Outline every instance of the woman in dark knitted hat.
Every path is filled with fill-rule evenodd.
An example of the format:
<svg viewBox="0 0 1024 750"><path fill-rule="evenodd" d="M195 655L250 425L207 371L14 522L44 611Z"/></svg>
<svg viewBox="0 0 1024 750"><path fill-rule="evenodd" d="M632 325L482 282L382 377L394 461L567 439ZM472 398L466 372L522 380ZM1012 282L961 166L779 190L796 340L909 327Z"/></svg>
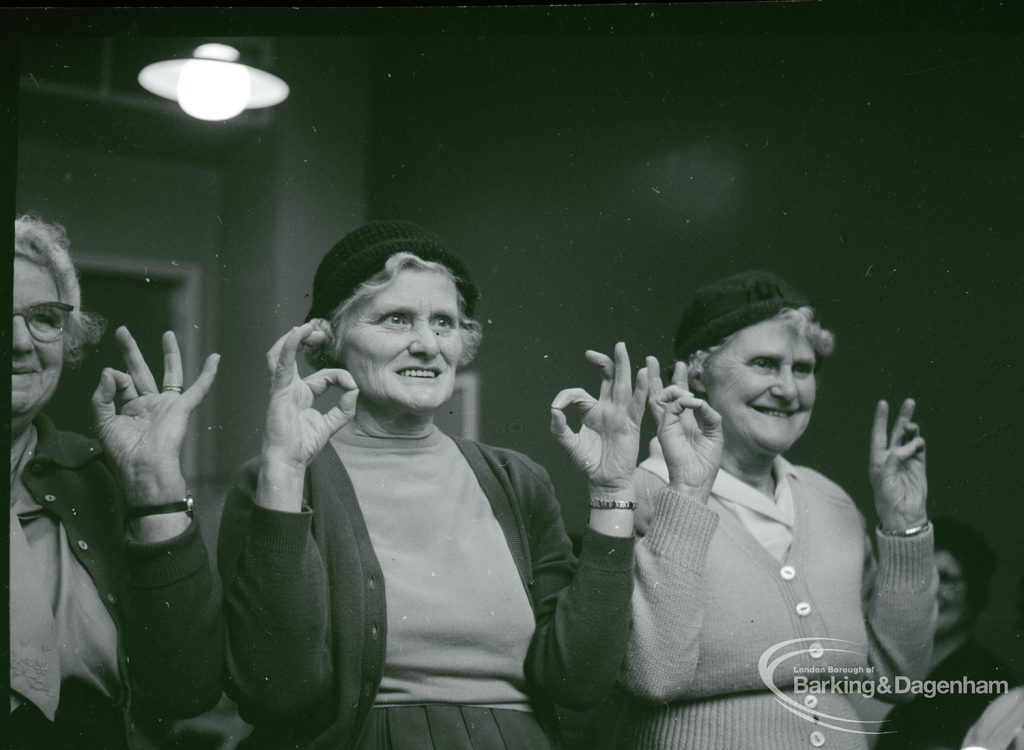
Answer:
<svg viewBox="0 0 1024 750"><path fill-rule="evenodd" d="M636 475L638 544L633 633L622 682L635 699L616 733L626 746L648 748L721 748L868 747L852 704L841 693L799 682L839 675L891 685L896 675L919 679L926 674L934 619L935 578L932 560L932 533L926 516L925 445L912 418L914 402L905 401L888 436L886 402L877 404L870 446L870 473L879 519L876 558L860 512L842 489L814 470L788 463L783 456L806 430L815 404L817 366L833 349L833 335L821 326L805 297L777 276L750 271L700 289L685 310L676 336L673 384L661 392L660 376L651 379L651 403L659 433ZM657 373L657 361L648 360L648 371Z"/></svg>
<svg viewBox="0 0 1024 750"><path fill-rule="evenodd" d="M647 384L644 372L633 390L627 351L618 343L613 357L587 352L603 376L599 400L576 388L560 393L552 406L552 430L589 480L592 512L579 561L574 558L547 472L521 454L442 434L433 419L451 394L457 369L468 363L480 342L480 326L472 318L479 295L466 266L433 234L409 222L374 222L347 235L325 256L315 276L312 306L306 322L279 339L268 354L272 385L261 458L248 467L226 501L219 560L225 589L230 688L244 718L256 726L249 747L351 748L546 749L558 746L553 703L582 708L600 701L614 681L625 652L632 586L633 476ZM341 390L337 405L323 414L310 407L330 386ZM301 380L294 361L301 346L319 371ZM562 410L574 405L585 413L579 434L569 429Z"/></svg>

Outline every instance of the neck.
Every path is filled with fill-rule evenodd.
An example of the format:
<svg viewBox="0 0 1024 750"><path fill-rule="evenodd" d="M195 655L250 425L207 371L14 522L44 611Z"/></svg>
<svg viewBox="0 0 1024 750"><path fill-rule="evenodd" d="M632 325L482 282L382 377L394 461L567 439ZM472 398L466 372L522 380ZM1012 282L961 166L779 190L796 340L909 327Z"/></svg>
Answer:
<svg viewBox="0 0 1024 750"><path fill-rule="evenodd" d="M721 468L750 486L758 490L769 497L773 497L775 490L775 482L772 476L772 459L746 457L740 457L725 449L722 456Z"/></svg>
<svg viewBox="0 0 1024 750"><path fill-rule="evenodd" d="M373 437L394 438L421 438L429 434L433 429L433 413L425 415L406 412L390 412L379 409L370 401L359 398L355 420L355 425L366 434Z"/></svg>

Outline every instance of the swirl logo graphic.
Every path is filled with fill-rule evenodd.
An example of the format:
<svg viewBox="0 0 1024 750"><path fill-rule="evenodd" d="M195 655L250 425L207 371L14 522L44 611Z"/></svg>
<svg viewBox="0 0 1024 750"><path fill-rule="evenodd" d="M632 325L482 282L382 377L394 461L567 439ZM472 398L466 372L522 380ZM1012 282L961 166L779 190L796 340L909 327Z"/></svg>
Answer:
<svg viewBox="0 0 1024 750"><path fill-rule="evenodd" d="M761 656L758 663L759 675L766 686L775 695L777 702L790 712L814 724L847 733L876 735L891 733L866 729L862 725L876 725L877 721L852 719L821 712L796 700L776 686L774 677L776 669L787 661L807 654L817 659L825 653L844 653L864 657L862 645L841 639L818 637L792 639L778 643L766 650ZM797 675L797 682L794 686L796 692L802 692L800 682L817 688L824 684L831 686L831 692L844 693L880 694L886 692L882 684L887 678L858 680L850 680L845 677L809 681L806 676ZM869 669L865 668L862 673L867 674ZM819 677L824 672L822 667ZM867 684L872 686L865 690Z"/></svg>

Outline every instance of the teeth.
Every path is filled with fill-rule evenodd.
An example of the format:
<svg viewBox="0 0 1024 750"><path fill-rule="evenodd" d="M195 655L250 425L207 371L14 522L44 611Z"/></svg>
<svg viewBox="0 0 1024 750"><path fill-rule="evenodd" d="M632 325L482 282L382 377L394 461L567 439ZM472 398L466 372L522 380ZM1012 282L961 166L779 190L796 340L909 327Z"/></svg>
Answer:
<svg viewBox="0 0 1024 750"><path fill-rule="evenodd" d="M436 373L428 370L412 369L402 370L400 374L407 377L424 378L432 379L437 377Z"/></svg>
<svg viewBox="0 0 1024 750"><path fill-rule="evenodd" d="M778 410L762 408L758 408L757 410L762 413L770 416L781 417L786 417L791 416L789 412Z"/></svg>

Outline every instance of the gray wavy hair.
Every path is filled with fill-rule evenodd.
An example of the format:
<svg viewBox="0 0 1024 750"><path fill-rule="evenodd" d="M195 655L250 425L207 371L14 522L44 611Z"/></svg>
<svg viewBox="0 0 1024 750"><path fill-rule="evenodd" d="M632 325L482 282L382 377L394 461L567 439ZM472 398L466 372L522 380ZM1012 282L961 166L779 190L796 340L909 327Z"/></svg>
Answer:
<svg viewBox="0 0 1024 750"><path fill-rule="evenodd" d="M60 301L73 306L62 337L64 362L68 364L75 364L81 361L86 346L97 343L102 336L106 323L102 316L81 310L81 293L77 272L71 257L70 244L64 227L59 224L46 222L34 216L23 215L16 218L14 254L48 271L56 284Z"/></svg>
<svg viewBox="0 0 1024 750"><path fill-rule="evenodd" d="M314 368L335 367L344 367L341 352L341 334L349 317L367 301L390 286L402 270L411 269L440 272L455 285L456 279L449 269L441 263L424 260L410 252L398 252L388 258L383 269L358 286L352 295L334 308L329 321L321 318L313 318L314 328L326 334L322 344L306 347L305 352L306 361ZM458 364L462 366L469 364L477 352L482 341L482 327L479 322L465 315L465 300L462 294L457 292L459 313L458 330L463 346L462 355Z"/></svg>
<svg viewBox="0 0 1024 750"><path fill-rule="evenodd" d="M797 308L784 308L769 320L780 319L786 322L791 328L805 339L814 351L818 363L835 352L835 335L818 323L816 311L807 305ZM687 361L688 375L691 385L696 377L702 374L710 357L729 343L736 334L727 336L713 346L693 352Z"/></svg>

